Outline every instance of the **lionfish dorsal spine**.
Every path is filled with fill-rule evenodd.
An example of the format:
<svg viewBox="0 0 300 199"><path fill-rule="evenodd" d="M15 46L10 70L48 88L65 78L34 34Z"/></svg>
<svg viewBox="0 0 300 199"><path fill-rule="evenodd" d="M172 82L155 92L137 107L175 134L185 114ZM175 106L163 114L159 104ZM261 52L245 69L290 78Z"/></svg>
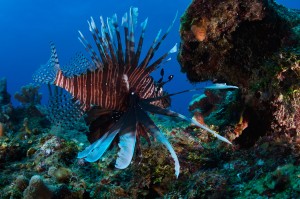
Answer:
<svg viewBox="0 0 300 199"><path fill-rule="evenodd" d="M145 32L148 20L148 19L147 17L145 21L141 23L142 30L139 40L135 56L134 57L132 64L135 67L137 67L141 52L143 44Z"/></svg>
<svg viewBox="0 0 300 199"><path fill-rule="evenodd" d="M128 37L129 43L129 47L130 59L129 61L131 65L133 64L132 61L133 63L135 52L135 42L134 29L137 23L138 11L138 9L136 8L131 7L130 9L129 18L130 16L129 25L129 39Z"/></svg>
<svg viewBox="0 0 300 199"><path fill-rule="evenodd" d="M117 43L117 50L118 60L119 66L123 66L124 64L124 56L122 48L122 44L120 30L117 20L117 16L116 13L113 17L113 19L112 23L114 27L115 33L116 31Z"/></svg>
<svg viewBox="0 0 300 199"><path fill-rule="evenodd" d="M178 12L176 12L176 14L171 24L168 28L167 30L161 38L160 38L161 30L158 33L152 45L148 51L146 57L140 65L140 67L146 67L149 63L149 62L153 57L156 51L157 51L161 44L167 36L169 33L174 24L178 14ZM162 60L166 57L168 53L167 52L165 56L161 56L163 57ZM159 37L160 39L159 41L158 42Z"/></svg>
<svg viewBox="0 0 300 199"><path fill-rule="evenodd" d="M111 37L112 35L110 34L102 16L100 16L100 20L102 25L101 24L102 36L103 34L102 38L103 38L105 42L104 41L106 48L110 49L109 50L111 59L109 60L110 62L110 64L108 64L108 67L114 67L118 68L118 66L112 66L118 64L114 48L112 41L113 38Z"/></svg>
<svg viewBox="0 0 300 199"><path fill-rule="evenodd" d="M144 70L147 71L149 73L150 73L157 69L161 64L164 60L165 60L165 62L167 62L171 60L171 58L170 58L166 60L164 59L166 59L166 58L169 54L177 52L177 43L176 43L173 48L159 58Z"/></svg>
<svg viewBox="0 0 300 199"><path fill-rule="evenodd" d="M78 31L80 35L80 37L78 37L79 40L85 48L86 50L89 54L92 60L92 61L97 68L103 68L102 61L101 63L100 59L96 53L93 49L92 47L85 38L83 34L82 35L81 31Z"/></svg>
<svg viewBox="0 0 300 199"><path fill-rule="evenodd" d="M139 67L143 68L147 68L146 67L148 63L151 59L151 56L153 52L156 45L157 41L159 38L162 30L160 29L157 34L157 35L154 40L146 55L146 56L139 66Z"/></svg>
<svg viewBox="0 0 300 199"><path fill-rule="evenodd" d="M95 24L93 17L91 17L91 21L89 22L88 20L89 28L89 29L95 42L97 48L102 61L103 62L98 65L102 65L99 67L102 68L106 66L108 62L107 57L105 53L105 49L104 48L101 40L102 40L98 29Z"/></svg>

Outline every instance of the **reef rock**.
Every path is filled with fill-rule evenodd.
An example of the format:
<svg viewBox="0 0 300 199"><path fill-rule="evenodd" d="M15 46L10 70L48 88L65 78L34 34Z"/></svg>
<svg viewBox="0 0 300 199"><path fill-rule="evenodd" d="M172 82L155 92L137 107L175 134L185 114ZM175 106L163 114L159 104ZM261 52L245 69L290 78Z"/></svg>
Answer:
<svg viewBox="0 0 300 199"><path fill-rule="evenodd" d="M296 139L296 135L300 130L300 109L299 105L300 97L300 48L299 44L300 38L300 19L299 12L277 5L274 1L252 0L232 0L228 1L222 0L213 0L209 1L199 0L194 0L181 18L181 26L180 30L181 40L180 52L177 56L183 70L191 82L196 82L210 80L214 82L223 82L238 86L241 91L242 103L244 107L242 116L248 120L247 128L243 129L243 134L235 141L242 146L248 147L253 145L258 138L268 133L273 135L280 136L287 133Z"/></svg>
<svg viewBox="0 0 300 199"><path fill-rule="evenodd" d="M40 104L42 96L41 93L38 92L40 87L33 84L29 84L27 85L22 87L20 92L16 92L14 96L16 100L17 100L24 105L35 105Z"/></svg>
<svg viewBox="0 0 300 199"><path fill-rule="evenodd" d="M26 199L51 199L53 194L47 186L43 181L41 177L42 176L36 175L31 178L31 179L28 186L23 193L23 198Z"/></svg>
<svg viewBox="0 0 300 199"><path fill-rule="evenodd" d="M4 123L6 123L10 118L11 117L13 108L11 102L11 97L9 93L7 91L7 82L6 78L1 78L0 81L0 122L2 122L2 127L3 127L4 127ZM3 128L1 129L3 130L5 128Z"/></svg>
<svg viewBox="0 0 300 199"><path fill-rule="evenodd" d="M9 93L7 91L7 82L6 78L1 78L0 81L0 106L9 104L10 102L10 97L11 97Z"/></svg>
<svg viewBox="0 0 300 199"><path fill-rule="evenodd" d="M190 103L189 107L189 111L193 113L194 117L198 122L209 125L215 125L221 128L227 125L234 124L238 121L241 113L239 101L239 94L238 90L224 90L210 89L206 89L202 95L195 97Z"/></svg>

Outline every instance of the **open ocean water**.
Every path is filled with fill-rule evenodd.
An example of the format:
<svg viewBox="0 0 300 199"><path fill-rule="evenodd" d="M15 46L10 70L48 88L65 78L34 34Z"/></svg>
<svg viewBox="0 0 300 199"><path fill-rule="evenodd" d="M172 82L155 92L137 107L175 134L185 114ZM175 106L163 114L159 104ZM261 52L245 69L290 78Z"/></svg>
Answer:
<svg viewBox="0 0 300 199"><path fill-rule="evenodd" d="M139 15L138 19L140 23L148 17L149 21L145 39L144 46L150 46L159 29L166 30L173 19L178 10L178 16L173 27L167 38L163 43L157 54L167 52L176 43L180 43L179 33L180 17L188 6L191 1L171 0L142 0L144 1L132 0L125 1L117 0L113 0L109 1L99 0L79 1L81 0L67 1L61 1L57 0L47 1L41 1L29 0L25 1L11 0L8 1L0 0L0 24L1 30L0 45L0 77L6 77L8 82L8 91L13 94L20 89L20 87L32 82L32 75L39 66L46 63L50 55L50 49L49 45L50 41L54 42L57 47L59 58L62 64L66 64L73 55L77 52L85 52L84 48L77 38L79 34L77 31L81 30L86 33L88 26L87 21L92 16L99 23L99 16L109 17L117 13L120 19L130 6L139 7ZM191 85L186 78L186 76L180 72L180 67L176 58L176 54L171 55L172 60L163 66L166 76L174 74L174 79L164 87L169 93L202 86L201 84ZM172 99L172 103L173 109L182 113L189 115L187 108L195 92L178 95ZM278 0L277 2L291 8L300 9L300 4L298 0ZM48 94L47 90L42 90L43 100L46 103ZM159 78L159 70L152 75L157 79ZM145 47L143 53L147 50Z"/></svg>

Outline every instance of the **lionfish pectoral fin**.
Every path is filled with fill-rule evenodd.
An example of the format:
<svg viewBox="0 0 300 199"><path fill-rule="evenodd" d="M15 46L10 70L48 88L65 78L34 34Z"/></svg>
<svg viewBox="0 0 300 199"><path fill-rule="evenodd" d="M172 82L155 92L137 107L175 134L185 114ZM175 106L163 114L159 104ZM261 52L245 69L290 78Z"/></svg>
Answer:
<svg viewBox="0 0 300 199"><path fill-rule="evenodd" d="M94 162L100 159L104 153L108 148L111 144L113 140L119 131L119 129L117 129L109 133L107 133L101 138L88 147L83 151L79 153L78 154L78 158L83 158L87 161L90 162Z"/></svg>
<svg viewBox="0 0 300 199"><path fill-rule="evenodd" d="M136 120L135 110L134 108L130 108L126 114L127 115L119 133L120 135L119 145L120 149L118 153L118 157L116 161L115 167L119 169L124 169L128 167L131 162L132 159L134 154L136 141L136 129L137 131L136 125L137 127Z"/></svg>
<svg viewBox="0 0 300 199"><path fill-rule="evenodd" d="M120 139L119 144L120 150L118 153L118 157L116 161L115 167L119 169L124 169L128 167L133 157L134 152L135 148L136 140L136 132L134 132L136 131L132 132L124 133L126 134L120 136Z"/></svg>
<svg viewBox="0 0 300 199"><path fill-rule="evenodd" d="M98 140L87 147L82 151L78 153L77 158L83 158L87 157L88 154L92 152L92 150L93 150L102 143L103 140L107 137L108 133L107 133L104 135Z"/></svg>
<svg viewBox="0 0 300 199"><path fill-rule="evenodd" d="M194 124L199 127L207 131L212 134L220 140L230 144L232 144L231 142L224 137L218 134L214 131L203 125L197 122L196 120L192 119L189 118L183 115L170 110L161 108L157 106L150 104L146 102L140 102L141 107L146 111L156 114L164 115L168 116L175 117L182 119Z"/></svg>
<svg viewBox="0 0 300 199"><path fill-rule="evenodd" d="M209 132L218 139L229 144L232 144L229 140L224 137L220 135L214 131L210 129L206 126L201 124L195 120L187 117L181 114L177 113L178 114L177 118L178 117L191 123L194 124L199 127Z"/></svg>
<svg viewBox="0 0 300 199"><path fill-rule="evenodd" d="M78 158L83 158L87 161L90 162L94 162L101 158L104 153L109 147L117 134L118 134L123 123L126 117L126 115L124 116L122 116L118 122L112 126L110 130L107 132L99 139L89 146L83 151L78 153L77 159Z"/></svg>
<svg viewBox="0 0 300 199"><path fill-rule="evenodd" d="M145 128L149 130L154 137L164 145L169 151L175 163L175 174L177 178L178 178L180 171L180 166L178 158L172 146L167 139L161 132L159 129L147 114L146 112L145 112L141 109L140 108L137 112L137 116L138 120Z"/></svg>

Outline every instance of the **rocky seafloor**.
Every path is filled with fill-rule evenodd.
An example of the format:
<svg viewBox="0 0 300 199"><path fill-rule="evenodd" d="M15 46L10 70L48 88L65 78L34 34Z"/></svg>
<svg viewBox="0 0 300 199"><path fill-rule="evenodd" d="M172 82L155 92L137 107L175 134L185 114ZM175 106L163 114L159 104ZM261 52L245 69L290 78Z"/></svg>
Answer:
<svg viewBox="0 0 300 199"><path fill-rule="evenodd" d="M174 174L174 162L165 147L154 141L150 147L145 142L142 146L142 157L136 157L128 168L120 170L114 168L117 152L117 145L111 148L99 162L89 163L77 158L77 153L82 150L89 144L85 135L87 128L82 120L72 127L53 126L47 118L48 112L46 106L41 105L41 96L38 86L30 84L21 88L13 97L21 103L18 107L11 104L11 96L7 91L5 77L0 82L0 198L48 199L104 198L300 198L300 192L300 115L300 94L299 90L300 84L300 18L298 12L279 6L272 1L226 0L194 0L181 18L181 47L178 58L183 70L192 82L207 80L237 85L240 90L218 90L206 89L202 95L196 96L191 101L189 108L195 119L219 132L234 143L229 145L220 141L198 128L187 123L164 117L151 116L170 141L179 158L181 169L178 180Z"/></svg>
<svg viewBox="0 0 300 199"><path fill-rule="evenodd" d="M181 166L181 172L177 180L174 174L174 162L165 147L154 141L150 148L145 142L142 149L143 157L137 157L127 169L119 170L114 168L117 152L117 146L108 151L101 161L94 163L89 163L77 158L77 153L85 148L89 144L85 135L86 126L80 122L71 128L65 129L61 127L51 125L46 116L47 112L44 106L40 105L41 96L38 92L38 87L31 84L22 88L20 92L15 94L15 98L21 100L22 104L17 107L11 105L8 92L1 92L6 101L1 101L0 124L0 166L1 170L0 181L0 198L24 198L28 199L45 198L259 198L296 198L300 196L300 176L299 157L300 143L287 136L283 137L267 136L259 138L255 145L247 149L241 149L237 144L232 146L221 142L200 129L183 122L171 120L167 118L152 116L154 120L167 136L177 153ZM1 79L3 85L6 79Z"/></svg>

